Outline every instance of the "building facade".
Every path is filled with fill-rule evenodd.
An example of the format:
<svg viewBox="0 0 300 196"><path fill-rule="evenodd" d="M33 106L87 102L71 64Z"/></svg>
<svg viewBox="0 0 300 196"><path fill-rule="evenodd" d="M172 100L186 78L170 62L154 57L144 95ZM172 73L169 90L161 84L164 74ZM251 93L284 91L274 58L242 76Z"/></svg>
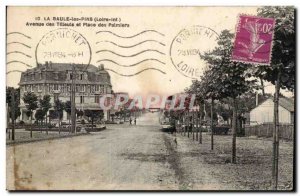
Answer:
<svg viewBox="0 0 300 196"><path fill-rule="evenodd" d="M58 63L46 62L47 63L37 65L37 67L27 70L21 74L21 79L19 84L20 88L20 105L21 113L20 120L27 121L30 119L26 116L26 108L22 98L26 92L34 92L40 99L45 95L50 95L52 107L54 103L54 100L58 99L63 102L70 101L71 95L71 88L72 82L74 79L75 91L75 101L76 109L83 111L88 109L91 110L101 110L100 105L100 99L103 95L112 93L112 87L109 73L105 70L103 64L97 67L93 65L73 64ZM104 118L105 120L109 118L109 111L104 111ZM69 116L64 110L63 120L67 120ZM53 107L49 112L53 111Z"/></svg>
<svg viewBox="0 0 300 196"><path fill-rule="evenodd" d="M254 125L266 123L272 123L274 120L274 104L273 97L271 97L264 101L260 104L250 111L250 125ZM279 116L279 123L288 124L294 124L294 102L291 98L280 97L279 100L279 110L278 108Z"/></svg>

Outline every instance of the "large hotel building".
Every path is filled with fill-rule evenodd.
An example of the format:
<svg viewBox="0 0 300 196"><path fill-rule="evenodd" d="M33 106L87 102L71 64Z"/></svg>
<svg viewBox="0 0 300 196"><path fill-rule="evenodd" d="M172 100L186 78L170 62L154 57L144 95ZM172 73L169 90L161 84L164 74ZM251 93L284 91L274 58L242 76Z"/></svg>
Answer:
<svg viewBox="0 0 300 196"><path fill-rule="evenodd" d="M29 119L26 115L26 108L22 98L25 92L31 91L41 98L45 95L51 95L51 103L53 106L54 100L59 99L64 102L70 101L71 93L71 85L74 76L75 90L75 102L77 110L100 110L100 106L99 102L102 95L112 93L112 87L110 79L110 74L105 70L103 64L97 67L93 65L73 64L67 64L46 62L45 64L38 64L36 68L28 69L22 73L19 85L20 87L20 105L21 113L20 120L26 121ZM67 120L69 118L68 114L64 110L63 120ZM109 110L104 113L104 118L106 121L109 117ZM73 66L75 71L73 73ZM54 109L50 109L50 112Z"/></svg>

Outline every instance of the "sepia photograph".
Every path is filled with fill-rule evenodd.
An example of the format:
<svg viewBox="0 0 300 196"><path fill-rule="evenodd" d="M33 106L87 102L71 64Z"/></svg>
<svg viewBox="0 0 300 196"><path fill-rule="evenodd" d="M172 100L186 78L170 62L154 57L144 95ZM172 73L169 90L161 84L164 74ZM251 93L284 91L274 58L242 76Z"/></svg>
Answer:
<svg viewBox="0 0 300 196"><path fill-rule="evenodd" d="M78 6L18 6L8 5L6 9L5 56L6 60L6 109L3 113L6 130L6 188L7 192L24 191L174 191L181 192L225 191L292 192L296 190L296 124L295 120L296 114L296 8L292 6Z"/></svg>

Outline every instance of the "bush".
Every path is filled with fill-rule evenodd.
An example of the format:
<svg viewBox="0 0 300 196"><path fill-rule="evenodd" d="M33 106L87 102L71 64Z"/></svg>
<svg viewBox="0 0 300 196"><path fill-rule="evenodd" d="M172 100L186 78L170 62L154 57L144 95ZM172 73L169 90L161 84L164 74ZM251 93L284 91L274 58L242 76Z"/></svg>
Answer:
<svg viewBox="0 0 300 196"><path fill-rule="evenodd" d="M25 122L21 120L19 123L19 125L25 125Z"/></svg>
<svg viewBox="0 0 300 196"><path fill-rule="evenodd" d="M50 124L49 123L48 128L55 128L55 125Z"/></svg>

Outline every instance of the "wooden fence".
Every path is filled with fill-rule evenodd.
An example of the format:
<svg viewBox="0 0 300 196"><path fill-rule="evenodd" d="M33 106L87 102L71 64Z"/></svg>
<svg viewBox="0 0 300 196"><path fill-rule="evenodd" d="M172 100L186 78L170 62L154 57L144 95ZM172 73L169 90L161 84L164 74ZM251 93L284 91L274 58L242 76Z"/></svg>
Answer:
<svg viewBox="0 0 300 196"><path fill-rule="evenodd" d="M246 126L245 129L245 136L249 136L266 137L272 137L273 135L274 126L273 123L265 123L263 124L250 126ZM280 139L293 140L294 138L294 124L280 124L279 127L279 137Z"/></svg>

